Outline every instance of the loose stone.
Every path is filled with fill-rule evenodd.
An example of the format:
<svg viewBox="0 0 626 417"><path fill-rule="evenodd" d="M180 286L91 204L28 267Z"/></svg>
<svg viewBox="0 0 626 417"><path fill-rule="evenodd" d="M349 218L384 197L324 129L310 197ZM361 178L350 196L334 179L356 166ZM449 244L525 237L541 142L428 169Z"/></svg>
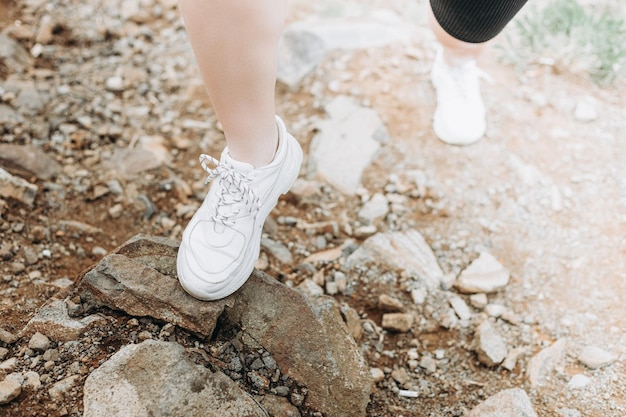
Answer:
<svg viewBox="0 0 626 417"><path fill-rule="evenodd" d="M584 365L591 369L598 369L610 365L617 359L616 355L594 346L589 346L584 349L578 357L579 361Z"/></svg>
<svg viewBox="0 0 626 417"><path fill-rule="evenodd" d="M392 313L388 314L384 314L382 318L382 327L387 330L405 333L409 331L413 325L414 319L413 315L409 314L399 313Z"/></svg>
<svg viewBox="0 0 626 417"><path fill-rule="evenodd" d="M47 350L50 346L50 340L44 335L38 332L36 332L31 338L29 342L28 347L33 350L42 352Z"/></svg>

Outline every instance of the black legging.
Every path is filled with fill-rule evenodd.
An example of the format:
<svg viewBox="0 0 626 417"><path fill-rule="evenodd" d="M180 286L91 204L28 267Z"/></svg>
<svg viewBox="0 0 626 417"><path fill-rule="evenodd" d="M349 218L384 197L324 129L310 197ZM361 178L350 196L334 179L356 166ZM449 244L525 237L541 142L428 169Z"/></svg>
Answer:
<svg viewBox="0 0 626 417"><path fill-rule="evenodd" d="M528 0L430 0L435 17L442 28L452 36L462 41L473 43L480 43L488 41L496 36L525 4Z"/></svg>

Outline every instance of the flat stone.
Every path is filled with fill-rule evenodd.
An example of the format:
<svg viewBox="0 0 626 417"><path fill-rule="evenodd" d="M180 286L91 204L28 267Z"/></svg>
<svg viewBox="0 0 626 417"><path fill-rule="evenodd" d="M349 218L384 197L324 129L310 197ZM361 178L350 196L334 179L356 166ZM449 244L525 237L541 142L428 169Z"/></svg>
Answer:
<svg viewBox="0 0 626 417"><path fill-rule="evenodd" d="M526 374L533 388L541 386L553 371L557 364L563 360L567 352L568 340L564 338L558 340L552 345L544 349L531 358L527 367Z"/></svg>
<svg viewBox="0 0 626 417"><path fill-rule="evenodd" d="M128 178L140 173L161 167L165 162L160 158L162 151L158 147L148 148L142 148L140 147L131 149L127 148L115 150L110 158L102 161L101 168L104 171L111 171L121 178Z"/></svg>
<svg viewBox="0 0 626 417"><path fill-rule="evenodd" d="M0 363L0 371L5 371L9 372L14 370L17 366L17 358L13 357L12 357Z"/></svg>
<svg viewBox="0 0 626 417"><path fill-rule="evenodd" d="M272 395L265 395L261 398L260 402L263 407L269 414L273 416L288 417L302 417L298 409L290 403L288 399L283 397Z"/></svg>
<svg viewBox="0 0 626 417"><path fill-rule="evenodd" d="M345 96L338 96L326 108L329 118L318 122L319 133L312 140L308 171L309 178L318 177L344 193L350 195L354 195L361 182L363 172L379 149L381 145L381 138L386 138L387 134L383 123L376 111L358 106L352 99Z"/></svg>
<svg viewBox="0 0 626 417"><path fill-rule="evenodd" d="M491 367L496 366L503 362L507 355L508 351L505 341L495 327L487 320L486 320L478 326L475 335L475 350L478 356L479 361L485 365Z"/></svg>
<svg viewBox="0 0 626 417"><path fill-rule="evenodd" d="M582 415L580 411L573 409L566 408L562 408L556 410L560 417L582 417Z"/></svg>
<svg viewBox="0 0 626 417"><path fill-rule="evenodd" d="M414 230L407 231L379 233L367 239L353 254L349 256L344 265L348 269L373 265L384 265L389 269L402 271L411 277L412 285L430 290L438 290L444 275L432 250L418 231Z"/></svg>
<svg viewBox="0 0 626 417"><path fill-rule="evenodd" d="M568 383L568 389L582 389L586 387L591 383L591 379L585 375L583 374L577 374L572 377Z"/></svg>
<svg viewBox="0 0 626 417"><path fill-rule="evenodd" d="M32 58L29 52L21 46L21 44L4 34L0 34L0 61L12 72L24 72L32 66Z"/></svg>
<svg viewBox="0 0 626 417"><path fill-rule="evenodd" d="M41 113L44 109L47 103L48 99L40 94L36 86L33 82L24 82L20 84L19 92L13 103L21 114L27 117L32 117Z"/></svg>
<svg viewBox="0 0 626 417"><path fill-rule="evenodd" d="M56 402L63 400L64 397L69 394L69 391L76 386L77 386L81 376L76 375L72 375L55 383L48 391L48 393L51 399Z"/></svg>
<svg viewBox="0 0 626 417"><path fill-rule="evenodd" d="M18 337L12 333L0 327L0 341L7 344L11 344L17 341Z"/></svg>
<svg viewBox="0 0 626 417"><path fill-rule="evenodd" d="M403 312L405 309L404 305L401 301L386 294L381 294L378 299L378 307L382 310L388 312Z"/></svg>
<svg viewBox="0 0 626 417"><path fill-rule="evenodd" d="M194 298L185 292L178 282L176 271L176 261L178 242L169 239L144 235L136 235L105 257L95 266L79 278L77 286L80 297L87 310L104 306L117 310L125 311L129 315L139 317L147 316L168 322L205 336L212 335L218 319L225 307L234 303L232 298L208 303Z"/></svg>
<svg viewBox="0 0 626 417"><path fill-rule="evenodd" d="M502 391L486 400L470 411L466 417L538 417L527 394L524 390L517 388Z"/></svg>
<svg viewBox="0 0 626 417"><path fill-rule="evenodd" d="M322 62L327 52L326 46L323 40L316 35L307 31L299 30L289 26L282 35L279 46L279 61L277 77L278 81L293 89Z"/></svg>
<svg viewBox="0 0 626 417"><path fill-rule="evenodd" d="M484 309L488 304L488 298L486 294L482 293L478 293L476 294L472 294L470 297L470 304L474 307L480 310Z"/></svg>
<svg viewBox="0 0 626 417"><path fill-rule="evenodd" d="M357 346L342 320L339 308L334 299L325 296L306 298L297 292L256 270L249 279L233 297L234 306L225 310L226 322L242 329L245 334L265 348L272 356L283 373L299 383L305 385L308 391L304 404L313 410L326 415L339 417L365 416L371 388L369 370Z"/></svg>
<svg viewBox="0 0 626 417"><path fill-rule="evenodd" d="M480 256L469 265L466 269L462 271L456 283L456 287L463 293L492 293L506 286L509 282L510 272L500 264L500 262L488 252L482 252Z"/></svg>
<svg viewBox="0 0 626 417"><path fill-rule="evenodd" d="M282 243L269 238L261 238L261 247L269 253L280 262L286 265L291 265L293 262L293 256L287 247Z"/></svg>
<svg viewBox="0 0 626 417"><path fill-rule="evenodd" d="M467 305L465 301L460 297L453 294L449 296L449 302L451 306L454 310L457 316L462 320L466 320L466 321L471 319L473 315L471 309Z"/></svg>
<svg viewBox="0 0 626 417"><path fill-rule="evenodd" d="M1 168L0 169L0 197L7 198L11 198L21 202L29 206L32 206L36 197L38 191L38 187L21 178L12 175L8 172Z"/></svg>
<svg viewBox="0 0 626 417"><path fill-rule="evenodd" d="M179 344L149 340L140 344L125 346L110 359L89 375L84 386L84 417L160 417L171 416L204 417L267 416L252 398L221 372L212 372L206 368L195 364L186 356L184 348Z"/></svg>
<svg viewBox="0 0 626 417"><path fill-rule="evenodd" d="M0 127L1 127L7 130L11 130L17 125L24 122L24 118L20 114L7 104L0 103Z"/></svg>
<svg viewBox="0 0 626 417"><path fill-rule="evenodd" d="M578 359L582 364L591 369L598 369L610 365L616 361L617 356L610 352L604 350L600 348L593 346L589 346L584 348L578 357Z"/></svg>
<svg viewBox="0 0 626 417"><path fill-rule="evenodd" d="M10 402L19 396L22 390L22 385L16 380L12 378L7 378L0 382L0 405L6 404Z"/></svg>
<svg viewBox="0 0 626 417"><path fill-rule="evenodd" d="M61 166L57 161L39 148L31 145L0 144L0 166L15 175L18 175L25 178L34 176L43 180L51 180L62 172Z"/></svg>
<svg viewBox="0 0 626 417"><path fill-rule="evenodd" d="M376 193L371 198L361 209L358 213L359 220L366 225L377 224L381 222L389 212L389 203L386 197L381 193Z"/></svg>
<svg viewBox="0 0 626 417"><path fill-rule="evenodd" d="M39 309L35 315L27 324L20 334L26 336L38 332L53 340L65 342L78 339L80 335L92 328L104 319L98 315L92 315L79 319L70 318L67 306L65 302L60 300L56 300L44 305Z"/></svg>
<svg viewBox="0 0 626 417"><path fill-rule="evenodd" d="M381 325L384 329L397 332L405 333L409 331L412 327L414 322L414 317L412 314L398 313L391 313L387 314L384 314L382 318L382 323Z"/></svg>

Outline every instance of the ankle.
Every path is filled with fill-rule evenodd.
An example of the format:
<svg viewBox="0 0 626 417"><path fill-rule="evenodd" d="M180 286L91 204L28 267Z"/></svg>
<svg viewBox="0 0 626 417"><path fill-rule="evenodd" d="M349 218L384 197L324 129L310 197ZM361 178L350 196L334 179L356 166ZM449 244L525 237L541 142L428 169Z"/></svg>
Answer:
<svg viewBox="0 0 626 417"><path fill-rule="evenodd" d="M255 168L259 168L270 164L274 159L279 143L278 131L275 125L272 134L260 136L260 139L254 140L238 140L231 138L227 139L230 156L237 161L247 163L251 165Z"/></svg>

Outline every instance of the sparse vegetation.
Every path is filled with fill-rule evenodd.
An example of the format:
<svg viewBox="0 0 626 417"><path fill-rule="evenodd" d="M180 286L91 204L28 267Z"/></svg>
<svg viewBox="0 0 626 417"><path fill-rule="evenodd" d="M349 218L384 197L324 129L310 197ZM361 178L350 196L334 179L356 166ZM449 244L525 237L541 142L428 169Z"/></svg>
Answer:
<svg viewBox="0 0 626 417"><path fill-rule="evenodd" d="M551 65L558 71L591 77L594 82L603 85L609 84L626 74L626 23L620 10L603 2L592 4L582 5L576 0L551 0L543 6L530 4L527 11L516 19L506 38L505 45L501 46L503 60L515 64L520 70L536 65Z"/></svg>

